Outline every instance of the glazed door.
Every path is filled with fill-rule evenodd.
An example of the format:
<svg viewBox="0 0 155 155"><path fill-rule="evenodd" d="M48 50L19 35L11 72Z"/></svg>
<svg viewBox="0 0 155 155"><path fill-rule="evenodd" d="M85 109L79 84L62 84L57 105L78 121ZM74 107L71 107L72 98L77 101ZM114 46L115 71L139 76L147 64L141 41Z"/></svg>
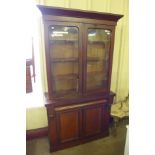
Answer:
<svg viewBox="0 0 155 155"><path fill-rule="evenodd" d="M104 92L108 90L110 81L109 82L111 71L110 73L111 66L110 68L111 64L110 55L112 51L112 43L113 27L109 28L109 26L105 26L101 25L100 26L90 25L86 25L85 28L85 43L86 41L85 48L85 54L84 61L86 62L84 71L85 87L84 85L85 92L96 91L102 91Z"/></svg>
<svg viewBox="0 0 155 155"><path fill-rule="evenodd" d="M81 25L76 23L55 22L49 22L47 25L47 31L46 33L48 37L48 45L45 45L49 47L48 48L46 55L46 59L48 60L48 83L49 91L51 91L52 96L56 96L68 94L79 93L81 92L82 79L81 64L82 66L81 53Z"/></svg>

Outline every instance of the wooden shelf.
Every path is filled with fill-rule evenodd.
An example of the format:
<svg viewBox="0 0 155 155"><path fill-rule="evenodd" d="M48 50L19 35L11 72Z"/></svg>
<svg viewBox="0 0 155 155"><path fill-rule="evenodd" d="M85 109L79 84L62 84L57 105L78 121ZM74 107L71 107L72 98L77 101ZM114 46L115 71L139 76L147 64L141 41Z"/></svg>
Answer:
<svg viewBox="0 0 155 155"><path fill-rule="evenodd" d="M59 62L57 63L62 62L77 62L78 60L78 58L77 58L71 57L73 58L54 58L50 61L52 62L55 63Z"/></svg>
<svg viewBox="0 0 155 155"><path fill-rule="evenodd" d="M104 81L105 80L106 82L106 77L109 75L105 76L103 71L94 71L92 72L87 72L87 78L91 77L89 78L93 78L94 76L98 76L102 75L103 77L102 81L103 80ZM89 76L89 77L88 77L88 76Z"/></svg>
<svg viewBox="0 0 155 155"><path fill-rule="evenodd" d="M91 75L89 76L96 75L97 76L99 74L103 74L103 71L94 71L90 72L87 72L87 75Z"/></svg>
<svg viewBox="0 0 155 155"><path fill-rule="evenodd" d="M101 44L106 45L104 44L111 41L108 40L101 41L93 40L95 41L91 40L93 41L88 40L88 44Z"/></svg>
<svg viewBox="0 0 155 155"><path fill-rule="evenodd" d="M101 59L98 57L88 57L87 59L88 63L91 62L100 62L105 63L109 60L107 59Z"/></svg>
<svg viewBox="0 0 155 155"><path fill-rule="evenodd" d="M66 62L78 62L79 59L77 58L71 57L73 58L55 58L51 59L52 64L53 63ZM101 61L101 62L104 61L102 62L107 61L103 59L103 60L102 60L98 57L87 57L87 61Z"/></svg>
<svg viewBox="0 0 155 155"><path fill-rule="evenodd" d="M74 62L78 61L78 58L71 57L73 58L54 58L51 60L53 63L60 62ZM87 61L104 61L104 59L102 60L98 57L87 57Z"/></svg>
<svg viewBox="0 0 155 155"><path fill-rule="evenodd" d="M91 89L95 89L94 90L103 88L103 86L101 85L92 86L87 83L87 90Z"/></svg>
<svg viewBox="0 0 155 155"><path fill-rule="evenodd" d="M60 80L65 80L63 79L68 80L72 79L70 80L74 79L78 79L79 75L78 77L78 74L66 74L62 75L57 75L52 77L55 79Z"/></svg>
<svg viewBox="0 0 155 155"><path fill-rule="evenodd" d="M77 89L67 89L69 90L65 89L67 90L63 90L55 91L53 92L55 96L64 95L69 93L70 94L77 91Z"/></svg>
<svg viewBox="0 0 155 155"><path fill-rule="evenodd" d="M60 44L61 43L65 44L63 43L75 43L79 41L75 39L53 39L48 41L52 44L55 43L53 44L58 43Z"/></svg>
<svg viewBox="0 0 155 155"><path fill-rule="evenodd" d="M93 85L91 85L92 83L87 82L87 89L92 89L90 88L95 89L99 89L103 88L103 84L105 86L107 86L107 80L103 80L105 79L101 80L102 81L102 85L97 85L99 84L95 85L91 86Z"/></svg>
<svg viewBox="0 0 155 155"><path fill-rule="evenodd" d="M99 61L100 60L99 57L87 57L87 61Z"/></svg>
<svg viewBox="0 0 155 155"><path fill-rule="evenodd" d="M99 90L103 89L103 85L99 86L98 85L94 86L88 86L87 84L87 90ZM106 85L105 86L106 88Z"/></svg>

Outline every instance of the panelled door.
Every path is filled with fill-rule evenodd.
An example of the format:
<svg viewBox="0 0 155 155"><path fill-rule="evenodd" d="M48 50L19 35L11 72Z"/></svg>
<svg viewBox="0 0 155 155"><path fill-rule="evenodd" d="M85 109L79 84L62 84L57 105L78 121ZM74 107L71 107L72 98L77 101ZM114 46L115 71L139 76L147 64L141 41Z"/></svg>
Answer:
<svg viewBox="0 0 155 155"><path fill-rule="evenodd" d="M77 140L80 138L81 126L81 118L80 120L81 114L80 109L73 109L69 110L64 110L63 112L63 110L59 112L57 112L57 127L58 139L58 143L64 143L72 141Z"/></svg>
<svg viewBox="0 0 155 155"><path fill-rule="evenodd" d="M105 117L101 114L103 114L103 107L102 105L98 105L96 106L90 106L83 109L83 136L85 137L89 136L93 136L99 134L103 132L103 117Z"/></svg>
<svg viewBox="0 0 155 155"><path fill-rule="evenodd" d="M56 108L56 120L57 124L56 125L58 137L58 143L61 144L66 143L77 140L82 139L86 137L92 137L97 136L101 134L105 134L103 133L108 130L109 118L109 104L102 100L98 100L100 101L90 102L83 104L72 106Z"/></svg>

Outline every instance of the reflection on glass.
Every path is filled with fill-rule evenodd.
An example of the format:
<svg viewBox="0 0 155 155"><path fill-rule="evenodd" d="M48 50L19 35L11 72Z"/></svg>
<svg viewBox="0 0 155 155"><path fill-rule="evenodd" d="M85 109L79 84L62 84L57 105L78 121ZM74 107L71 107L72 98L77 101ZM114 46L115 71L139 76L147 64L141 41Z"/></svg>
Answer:
<svg viewBox="0 0 155 155"><path fill-rule="evenodd" d="M50 48L50 52L52 71L52 84L53 92L57 94L64 94L69 92L67 91L74 92L78 92L79 84L79 76L78 65L79 61L78 48L78 28L76 27L71 27L56 25L58 26L50 26L49 29L49 36Z"/></svg>
<svg viewBox="0 0 155 155"><path fill-rule="evenodd" d="M108 30L102 29L98 29L94 28L92 29L88 29L88 34L87 53L87 81L86 86L87 90L93 90L102 88L105 89L107 88L108 64L109 52L110 48L110 44L111 32Z"/></svg>

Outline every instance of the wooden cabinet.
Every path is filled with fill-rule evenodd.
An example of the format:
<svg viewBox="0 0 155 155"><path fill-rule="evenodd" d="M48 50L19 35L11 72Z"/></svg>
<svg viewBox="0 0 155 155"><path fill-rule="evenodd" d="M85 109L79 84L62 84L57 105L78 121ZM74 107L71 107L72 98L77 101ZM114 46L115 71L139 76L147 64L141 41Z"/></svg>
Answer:
<svg viewBox="0 0 155 155"><path fill-rule="evenodd" d="M47 104L46 103L49 129L49 135L51 151L55 151L67 147L79 144L94 139L108 135L110 111L110 107L113 101L114 93L110 92L111 74L114 42L115 28L117 21L123 16L121 15L95 12L90 12L78 10L74 10L43 6L38 6L43 16L45 47L47 79L48 83Z"/></svg>
<svg viewBox="0 0 155 155"><path fill-rule="evenodd" d="M51 151L55 150L54 151L70 146L83 143L88 141L94 139L108 135L109 122L109 118L110 106L108 99L104 99L102 100L98 100L90 102L86 102L84 103L65 106L59 106L55 108L54 109L54 115L51 114L52 110L50 103L49 105L48 103L47 108L49 123L49 134L51 145ZM111 94L111 99L113 96L113 94Z"/></svg>

